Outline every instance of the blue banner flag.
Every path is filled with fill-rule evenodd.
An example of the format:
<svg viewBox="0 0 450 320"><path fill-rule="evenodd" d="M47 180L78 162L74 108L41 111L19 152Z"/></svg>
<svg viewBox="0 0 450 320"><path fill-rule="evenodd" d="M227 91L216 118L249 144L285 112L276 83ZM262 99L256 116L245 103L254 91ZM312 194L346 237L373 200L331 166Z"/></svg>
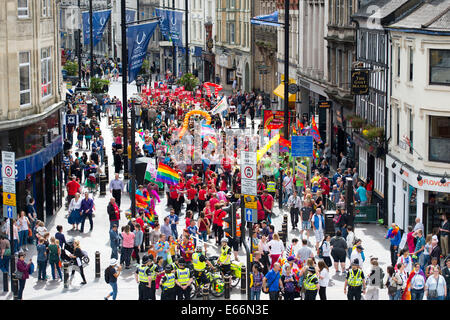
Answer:
<svg viewBox="0 0 450 320"><path fill-rule="evenodd" d="M158 23L157 21L138 25L129 26L127 29L128 61L128 76L129 74L128 83L133 82L137 76L142 66L144 59L146 55L149 42Z"/></svg>
<svg viewBox="0 0 450 320"><path fill-rule="evenodd" d="M93 12L92 18L93 22L93 44L94 48L101 40L106 26L111 14L111 10L105 10L101 11L97 11ZM83 26L83 32L84 44L86 45L90 44L90 17L89 12L82 12Z"/></svg>
<svg viewBox="0 0 450 320"><path fill-rule="evenodd" d="M259 25L276 26L280 26L280 23L278 23L278 11L276 11L272 13L273 14L257 16L251 19L251 24Z"/></svg>
<svg viewBox="0 0 450 320"><path fill-rule="evenodd" d="M159 23L161 32L164 38L168 40L173 42L175 46L182 46L182 27L183 13L181 12L169 10L163 10L155 8L155 15L161 19Z"/></svg>
<svg viewBox="0 0 450 320"><path fill-rule="evenodd" d="M134 22L135 20L136 11L135 10L127 9L126 10L125 15L126 23Z"/></svg>

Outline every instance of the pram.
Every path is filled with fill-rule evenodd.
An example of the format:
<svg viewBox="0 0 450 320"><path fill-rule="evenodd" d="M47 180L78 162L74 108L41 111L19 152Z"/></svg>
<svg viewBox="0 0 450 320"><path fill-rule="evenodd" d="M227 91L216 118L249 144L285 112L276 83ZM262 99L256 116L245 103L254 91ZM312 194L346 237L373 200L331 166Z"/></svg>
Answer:
<svg viewBox="0 0 450 320"><path fill-rule="evenodd" d="M71 239L65 243L64 247L61 253L61 257L63 261L68 262L75 266L77 266L77 264L76 259L70 257L66 252L67 250L70 254L74 255L74 239ZM83 255L81 259L82 266L84 267L88 265L90 261L87 252L82 250L83 251L81 251Z"/></svg>

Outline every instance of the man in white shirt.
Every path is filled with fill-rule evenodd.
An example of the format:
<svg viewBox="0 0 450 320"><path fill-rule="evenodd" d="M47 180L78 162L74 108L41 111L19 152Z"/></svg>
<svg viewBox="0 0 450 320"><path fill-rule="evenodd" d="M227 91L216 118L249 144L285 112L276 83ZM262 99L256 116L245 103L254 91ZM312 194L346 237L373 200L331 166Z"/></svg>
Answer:
<svg viewBox="0 0 450 320"><path fill-rule="evenodd" d="M283 198L283 205L286 205L289 198L292 193L293 185L293 180L289 171L288 170L287 174L283 180L283 193L284 191Z"/></svg>
<svg viewBox="0 0 450 320"><path fill-rule="evenodd" d="M297 191L295 189L293 193L290 197L287 202L287 206L290 208L290 212L292 228L296 230L297 226L299 219L299 215L302 204L301 198L298 195Z"/></svg>
<svg viewBox="0 0 450 320"><path fill-rule="evenodd" d="M306 263L306 260L309 258L313 258L314 256L313 252L307 245L308 241L305 239L303 239L302 242L302 247L297 251L296 258L300 260L302 263Z"/></svg>
<svg viewBox="0 0 450 320"><path fill-rule="evenodd" d="M416 232L418 230L424 230L424 226L422 222L421 224L421 220L418 216L415 220L415 224L416 223L414 227L413 232Z"/></svg>

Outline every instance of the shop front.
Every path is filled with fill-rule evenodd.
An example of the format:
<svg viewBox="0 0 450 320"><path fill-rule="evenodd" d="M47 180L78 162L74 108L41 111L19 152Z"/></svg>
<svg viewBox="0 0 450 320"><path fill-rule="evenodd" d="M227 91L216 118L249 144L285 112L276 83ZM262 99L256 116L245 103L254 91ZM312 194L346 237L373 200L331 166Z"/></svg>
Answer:
<svg viewBox="0 0 450 320"><path fill-rule="evenodd" d="M425 234L436 233L436 228L439 228L442 214L450 215L450 178L443 179L442 176L432 176L420 173L408 166L402 164L396 159L389 155L386 158L386 164L389 172L388 181L388 201L389 223L396 222L404 231L409 225L414 226L416 217L421 218L425 229Z"/></svg>
<svg viewBox="0 0 450 320"><path fill-rule="evenodd" d="M0 149L6 150L9 143L16 154L16 183L17 205L18 211L26 209L26 201L27 191L30 191L35 200L35 206L38 217L41 221L46 221L46 216L55 214L61 208L63 201L62 171L63 141L61 133L61 122L60 109L58 109L49 116L36 122L22 127L5 130L0 132ZM0 196L0 202L4 199ZM1 211L4 206L0 206Z"/></svg>

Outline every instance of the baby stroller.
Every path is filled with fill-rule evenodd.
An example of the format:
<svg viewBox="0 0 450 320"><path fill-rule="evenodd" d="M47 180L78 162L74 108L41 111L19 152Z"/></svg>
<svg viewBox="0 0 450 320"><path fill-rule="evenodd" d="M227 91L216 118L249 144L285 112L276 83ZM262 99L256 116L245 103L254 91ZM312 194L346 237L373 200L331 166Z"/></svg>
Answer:
<svg viewBox="0 0 450 320"><path fill-rule="evenodd" d="M71 239L65 243L64 248L62 251L61 256L62 260L68 262L72 263L73 265L77 265L76 261L68 255L65 251L66 251L73 255L74 253L74 239ZM88 256L87 252L82 250L83 251L81 251L83 255L81 259L82 266L84 267L88 265L90 260Z"/></svg>

